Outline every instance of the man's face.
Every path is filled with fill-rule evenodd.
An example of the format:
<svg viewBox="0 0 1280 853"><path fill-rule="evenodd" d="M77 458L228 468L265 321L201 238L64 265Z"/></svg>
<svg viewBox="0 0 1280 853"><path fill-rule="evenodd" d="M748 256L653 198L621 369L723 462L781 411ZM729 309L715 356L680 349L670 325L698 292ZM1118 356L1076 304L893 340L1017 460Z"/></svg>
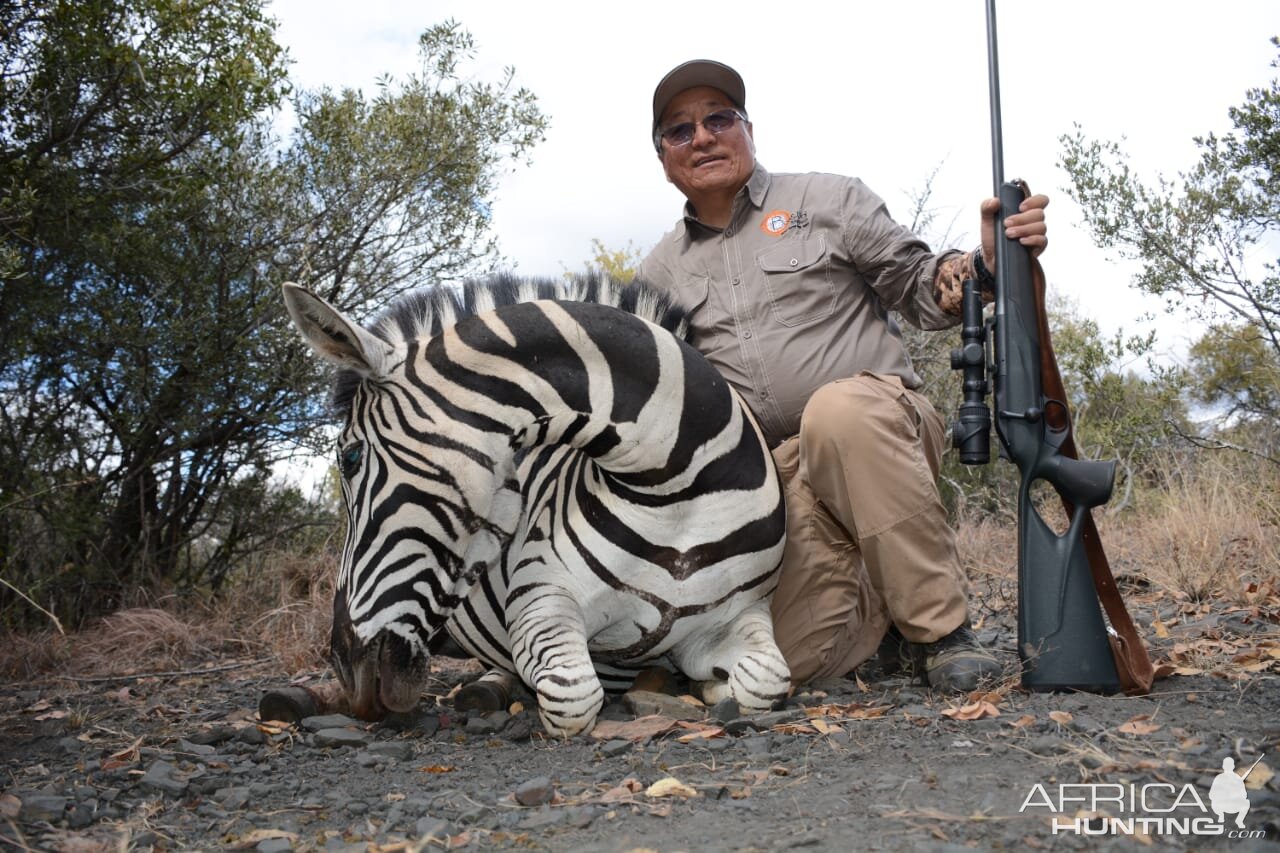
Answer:
<svg viewBox="0 0 1280 853"><path fill-rule="evenodd" d="M691 143L673 148L664 139L659 155L667 177L697 208L698 199L724 194L733 195L748 181L754 168L754 145L750 123L739 121L717 136L698 124ZM686 121L695 122L718 110L734 109L733 104L725 94L711 87L697 87L682 92L671 100L658 126L661 130Z"/></svg>

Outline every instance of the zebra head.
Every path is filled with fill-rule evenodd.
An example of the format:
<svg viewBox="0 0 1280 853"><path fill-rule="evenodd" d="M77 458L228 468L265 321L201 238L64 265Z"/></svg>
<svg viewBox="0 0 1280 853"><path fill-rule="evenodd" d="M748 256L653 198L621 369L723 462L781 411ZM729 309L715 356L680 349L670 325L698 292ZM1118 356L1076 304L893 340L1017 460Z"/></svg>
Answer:
<svg viewBox="0 0 1280 853"><path fill-rule="evenodd" d="M426 680L430 643L480 572L495 559L504 545L502 532L489 519L490 510L501 504L506 460L479 450L475 427L450 416L422 382L417 341L393 343L351 321L331 305L295 284L283 285L288 314L318 354L344 370L340 380L351 398L346 423L338 439L338 460L348 524L335 596L330 658L358 716L376 720L389 711L408 711L417 703Z"/></svg>

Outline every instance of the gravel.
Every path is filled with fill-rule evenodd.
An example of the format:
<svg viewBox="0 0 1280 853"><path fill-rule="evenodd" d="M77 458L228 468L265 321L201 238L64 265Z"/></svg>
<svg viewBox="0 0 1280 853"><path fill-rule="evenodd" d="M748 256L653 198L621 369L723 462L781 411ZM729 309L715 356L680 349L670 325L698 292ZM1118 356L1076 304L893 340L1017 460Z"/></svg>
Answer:
<svg viewBox="0 0 1280 853"><path fill-rule="evenodd" d="M1203 796L1226 755L1243 768L1260 753L1280 768L1280 677L1271 671L1237 676L1192 675L1164 680L1148 698L1026 694L1008 685L986 698L1000 715L969 720L948 716L975 697L938 696L899 677L828 678L799 692L781 710L746 718L729 702L707 708L664 694L614 700L601 716L613 728L566 740L546 736L528 695L506 711L459 713L444 699L427 698L415 712L372 725L341 715L319 715L290 725L256 719L259 698L283 682L269 669L102 682L67 680L0 687L0 837L15 849L87 851L203 849L341 851L443 848L594 851L927 849L1132 846L1134 840L1053 835L1048 814L1022 808L1034 785L1073 783L1191 784ZM1237 849L1260 849L1280 833L1280 797L1274 779L1251 793L1247 827L1266 836L1242 841ZM438 697L474 675L474 669L438 661ZM1165 834L1154 843L1180 849L1194 839Z"/></svg>

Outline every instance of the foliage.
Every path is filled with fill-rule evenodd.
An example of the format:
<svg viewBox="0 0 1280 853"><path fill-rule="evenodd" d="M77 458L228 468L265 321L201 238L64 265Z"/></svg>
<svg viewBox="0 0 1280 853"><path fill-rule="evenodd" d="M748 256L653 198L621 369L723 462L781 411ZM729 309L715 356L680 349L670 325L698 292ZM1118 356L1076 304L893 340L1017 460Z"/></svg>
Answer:
<svg viewBox="0 0 1280 853"><path fill-rule="evenodd" d="M1201 159L1176 182L1162 178L1150 187L1135 175L1118 143L1089 141L1078 127L1073 136L1065 136L1062 163L1071 181L1068 192L1082 210L1097 243L1141 264L1134 283L1144 291L1164 297L1170 308L1210 324L1208 333L1197 346L1196 368L1209 370L1210 381L1199 396L1201 402L1230 408L1233 418L1227 426L1280 420L1280 389L1275 371L1266 368L1280 360L1280 270L1271 258L1280 225L1280 81L1274 80L1265 88L1250 89L1243 104L1228 111L1235 130L1220 138L1212 134L1196 140ZM1275 455L1255 447L1250 450L1279 461ZM1262 366L1259 370L1236 370L1247 365Z"/></svg>
<svg viewBox="0 0 1280 853"><path fill-rule="evenodd" d="M0 471L0 560L5 580L74 624L120 603L138 587L217 585L249 551L300 524L328 523L333 508L271 485L273 470L303 448L325 442L324 373L284 320L278 285L296 278L357 314L413 285L484 270L497 258L487 233L489 201L505 163L523 158L546 126L531 93L513 88L511 71L497 86L463 79L459 64L474 52L470 37L452 23L431 28L421 38L422 71L399 84L385 79L371 100L354 91L297 94L297 128L285 144L273 132L275 114L289 92L282 54L260 0L97 0L85 3L47 1L3 8L3 105L0 115L0 261L0 452L9 463ZM13 597L3 597L4 619L21 618Z"/></svg>
<svg viewBox="0 0 1280 853"><path fill-rule="evenodd" d="M1074 303L1059 298L1049 303L1052 341L1072 414L1075 440L1082 458L1115 459L1119 464L1117 495L1110 504L1113 511L1125 507L1134 484L1155 482L1169 450L1177 446L1179 436L1191 429L1183 397L1185 376L1180 370L1163 370L1148 361L1149 374L1143 375L1129 366L1152 352L1155 341L1154 332L1143 338L1124 338L1122 332L1105 341L1096 322L1081 315Z"/></svg>
<svg viewBox="0 0 1280 853"><path fill-rule="evenodd" d="M1190 374L1196 378L1188 386L1195 401L1215 408L1214 431L1210 438L1200 438L1200 443L1216 447L1230 446L1273 461L1280 461L1280 424L1275 417L1280 411L1280 352L1270 347L1265 332L1255 324L1215 324L1190 349Z"/></svg>
<svg viewBox="0 0 1280 853"><path fill-rule="evenodd" d="M594 237L591 242L593 254L584 266L587 273L598 272L623 282L629 282L633 280L640 264L644 257L644 253L638 249L629 241L625 248L615 250L606 247L602 240Z"/></svg>

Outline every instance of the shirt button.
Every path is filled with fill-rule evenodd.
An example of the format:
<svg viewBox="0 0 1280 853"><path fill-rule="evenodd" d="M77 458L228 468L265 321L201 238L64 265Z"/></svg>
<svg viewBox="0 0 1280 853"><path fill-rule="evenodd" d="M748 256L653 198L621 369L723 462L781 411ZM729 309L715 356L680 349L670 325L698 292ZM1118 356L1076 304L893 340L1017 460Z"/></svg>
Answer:
<svg viewBox="0 0 1280 853"><path fill-rule="evenodd" d="M751 339L752 335L753 334L749 331L748 331L744 333L744 339Z"/></svg>
<svg viewBox="0 0 1280 853"><path fill-rule="evenodd" d="M733 277L731 284L734 286L740 285L741 279L737 277L736 277L734 279Z"/></svg>

